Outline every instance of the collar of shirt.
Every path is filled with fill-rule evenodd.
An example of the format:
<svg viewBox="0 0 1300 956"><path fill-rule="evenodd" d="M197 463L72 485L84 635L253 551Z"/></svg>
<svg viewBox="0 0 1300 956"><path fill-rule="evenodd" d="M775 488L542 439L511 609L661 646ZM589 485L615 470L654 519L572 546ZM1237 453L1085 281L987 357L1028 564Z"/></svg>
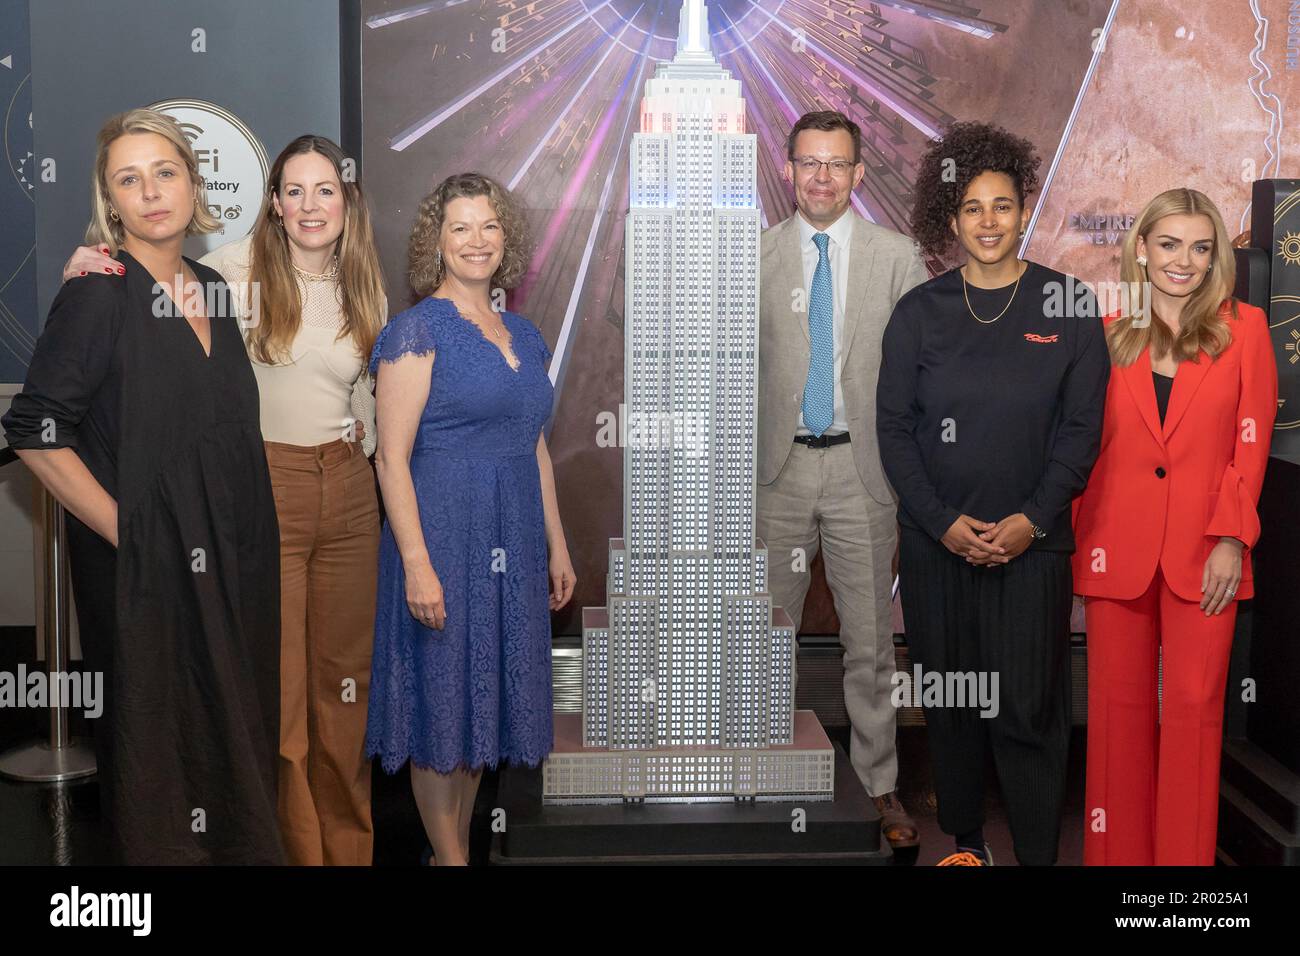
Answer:
<svg viewBox="0 0 1300 956"><path fill-rule="evenodd" d="M811 248L815 252L816 248L813 242L813 236L820 231L826 232L831 238L830 248L837 248L843 252L847 252L852 237L852 209L846 209L837 220L824 230L817 230L800 212L796 212L799 224L801 250Z"/></svg>

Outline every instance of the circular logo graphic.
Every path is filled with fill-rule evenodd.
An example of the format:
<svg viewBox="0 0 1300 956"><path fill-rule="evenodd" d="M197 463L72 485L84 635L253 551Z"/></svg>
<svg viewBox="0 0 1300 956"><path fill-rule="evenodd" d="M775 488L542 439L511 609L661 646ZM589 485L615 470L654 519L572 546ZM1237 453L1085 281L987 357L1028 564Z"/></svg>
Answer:
<svg viewBox="0 0 1300 956"><path fill-rule="evenodd" d="M1300 265L1300 234L1288 232L1279 242L1279 255L1285 265Z"/></svg>
<svg viewBox="0 0 1300 956"><path fill-rule="evenodd" d="M34 204L35 184L40 172L35 163L32 151L33 139L31 105L31 85L28 77L24 77L18 83L7 105L4 117L4 144L13 180L29 201Z"/></svg>
<svg viewBox="0 0 1300 956"><path fill-rule="evenodd" d="M243 237L251 230L263 202L269 166L263 145L245 124L228 110L209 102L195 99L170 99L153 104L150 108L167 114L178 122L196 154L199 172L206 184L209 211L222 224L219 231L208 235L192 236L186 240L185 253L195 259L230 241Z"/></svg>

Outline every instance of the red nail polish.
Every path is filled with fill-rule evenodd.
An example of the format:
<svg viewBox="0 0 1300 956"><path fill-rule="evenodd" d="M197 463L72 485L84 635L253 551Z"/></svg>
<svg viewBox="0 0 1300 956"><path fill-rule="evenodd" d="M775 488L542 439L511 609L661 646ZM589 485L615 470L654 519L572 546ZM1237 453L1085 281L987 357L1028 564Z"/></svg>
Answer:
<svg viewBox="0 0 1300 956"><path fill-rule="evenodd" d="M86 274L86 272L85 271L81 271L80 274L81 276L85 276Z"/></svg>
<svg viewBox="0 0 1300 956"><path fill-rule="evenodd" d="M117 271L119 275L124 275L125 273L125 269L120 267Z"/></svg>
<svg viewBox="0 0 1300 956"><path fill-rule="evenodd" d="M107 268L106 266L105 272L110 274L114 271L110 268Z"/></svg>

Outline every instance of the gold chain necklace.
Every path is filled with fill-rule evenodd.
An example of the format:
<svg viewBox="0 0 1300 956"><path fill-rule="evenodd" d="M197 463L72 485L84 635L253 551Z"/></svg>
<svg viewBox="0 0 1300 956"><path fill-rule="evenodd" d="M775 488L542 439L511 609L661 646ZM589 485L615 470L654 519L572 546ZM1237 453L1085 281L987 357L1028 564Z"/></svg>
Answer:
<svg viewBox="0 0 1300 956"><path fill-rule="evenodd" d="M295 273L305 281L312 282L332 281L338 278L338 258L336 254L332 258L329 266L325 272L321 273L312 273L300 267L291 261L291 265Z"/></svg>
<svg viewBox="0 0 1300 956"><path fill-rule="evenodd" d="M467 317L467 321L469 321L482 331L485 336L490 332L499 342L501 339L505 330L503 320L499 320L499 327L487 327L485 323L481 324L473 319Z"/></svg>
<svg viewBox="0 0 1300 956"><path fill-rule="evenodd" d="M968 310L975 319L982 324L992 324L1002 317L1007 311L1014 300L1017 292L1020 279L1027 270L1027 267L1024 271L1019 273L1013 287L1013 292L1007 304L999 314L993 318L988 320L982 319L975 313L969 299L966 280L963 270L959 269L963 283L963 293Z"/></svg>
<svg viewBox="0 0 1300 956"><path fill-rule="evenodd" d="M499 340L501 339L504 329L503 322L501 327L488 328L484 328L484 326L478 326L486 332L490 332ZM479 323L473 323L477 325Z"/></svg>

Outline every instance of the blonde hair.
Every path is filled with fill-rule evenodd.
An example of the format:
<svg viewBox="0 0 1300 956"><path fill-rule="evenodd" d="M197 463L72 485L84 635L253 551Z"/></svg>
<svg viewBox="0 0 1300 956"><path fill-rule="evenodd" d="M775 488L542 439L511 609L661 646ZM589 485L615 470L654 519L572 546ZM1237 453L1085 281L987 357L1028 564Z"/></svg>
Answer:
<svg viewBox="0 0 1300 956"><path fill-rule="evenodd" d="M514 288L527 272L531 253L530 240L526 215L509 190L488 176L470 172L449 176L421 200L408 245L408 277L411 288L421 297L433 294L446 278L446 269L439 251L441 233L447 205L456 198L487 197L504 234L504 245L501 261L491 279L492 286L508 289Z"/></svg>
<svg viewBox="0 0 1300 956"><path fill-rule="evenodd" d="M1121 252L1121 284L1125 291L1121 315L1107 326L1106 336L1113 364L1122 367L1130 365L1149 347L1153 358L1160 358L1172 351L1178 361L1195 361L1201 349L1215 359L1231 342L1231 332L1220 312L1229 311L1237 319L1237 303L1231 296L1235 285L1235 257L1221 214L1205 194L1191 188L1176 188L1159 194L1147 204L1126 236ZM1138 236L1148 241L1149 234L1159 220L1169 215L1201 215L1210 219L1214 234L1210 269L1198 287L1190 295L1181 313L1179 330L1176 335L1155 313L1149 294L1149 279L1145 265L1138 264L1136 249Z"/></svg>
<svg viewBox="0 0 1300 956"><path fill-rule="evenodd" d="M150 109L133 109L114 115L107 120L97 135L97 152L92 177L92 212L85 234L86 245L108 245L111 255L115 254L125 241L126 233L121 220L110 216L111 202L107 179L108 150L116 140L125 135L153 133L163 137L175 147L188 171L191 182L196 185L193 214L186 230L186 236L212 233L219 230L221 222L209 211L205 183L198 171L197 159L178 122L168 115Z"/></svg>
<svg viewBox="0 0 1300 956"><path fill-rule="evenodd" d="M268 176L267 193L252 233L249 283L259 291L259 319L248 331L248 347L254 358L264 364L277 364L289 360L291 346L302 324L302 298L282 220L275 219L272 197L279 195L286 163L293 157L315 152L330 161L337 176L344 201L344 227L336 245L338 288L343 321L337 338L350 337L357 350L367 362L386 314L383 280L368 210L359 182L343 173L346 158L339 146L327 138L306 133L289 143L275 160Z"/></svg>

